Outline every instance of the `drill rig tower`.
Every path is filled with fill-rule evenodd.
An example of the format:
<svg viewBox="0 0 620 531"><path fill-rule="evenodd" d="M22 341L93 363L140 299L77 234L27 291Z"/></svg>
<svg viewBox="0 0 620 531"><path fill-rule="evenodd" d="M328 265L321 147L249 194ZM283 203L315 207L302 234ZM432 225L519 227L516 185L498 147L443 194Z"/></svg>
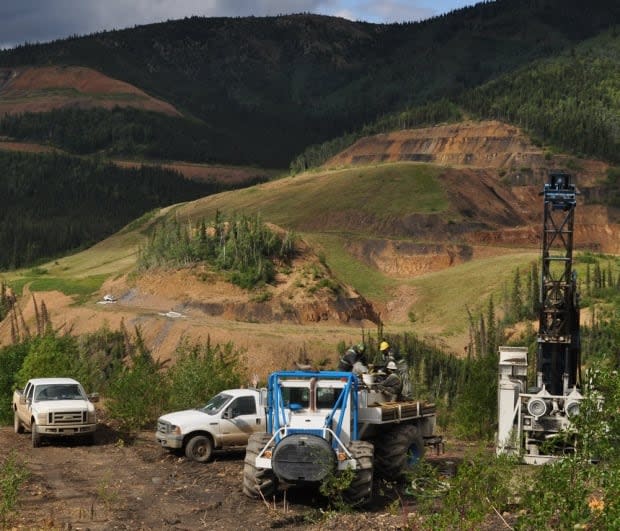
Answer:
<svg viewBox="0 0 620 531"><path fill-rule="evenodd" d="M499 347L498 424L497 453L522 454L526 463L541 464L560 457L574 449L571 438L564 436L571 423L570 419L578 413L581 400L579 310L576 276L572 268L574 215L577 191L568 173L551 173L542 193L544 205L542 245L542 261L539 321L535 381L530 388L527 384L527 347Z"/></svg>

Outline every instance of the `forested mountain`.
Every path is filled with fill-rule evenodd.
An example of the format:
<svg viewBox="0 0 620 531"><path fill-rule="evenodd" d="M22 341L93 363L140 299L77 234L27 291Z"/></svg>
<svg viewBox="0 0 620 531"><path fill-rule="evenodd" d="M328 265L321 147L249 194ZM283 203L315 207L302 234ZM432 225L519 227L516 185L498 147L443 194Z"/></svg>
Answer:
<svg viewBox="0 0 620 531"><path fill-rule="evenodd" d="M0 134L9 138L49 144L79 157L54 155L14 155L0 152L0 196L4 201L0 230L1 268L17 267L97 241L151 208L212 193L217 187L195 185L160 169L125 170L106 164L106 157L217 162L286 167L295 156L294 170L316 165L365 134L456 120L466 116L497 118L520 125L545 144L617 163L620 131L619 4L601 0L584 3L578 0L497 0L465 8L423 22L381 25L307 14L258 18L193 18L100 33L0 51L0 95L9 110L11 102L45 94L36 87L8 95L3 90L20 67L56 65L88 67L174 105L174 114L127 107L106 108L95 105L70 105L48 111L0 116ZM64 90L62 86L50 89L50 97ZM96 93L79 98L105 99Z"/></svg>
<svg viewBox="0 0 620 531"><path fill-rule="evenodd" d="M0 53L0 66L64 64L89 66L115 78L126 81L174 105L198 123L171 121L164 127L150 115L135 114L123 116L136 138L147 137L146 147L135 138L124 146L125 151L158 152L167 158L172 155L156 137L149 138L148 128L178 129L196 145L201 137L204 144L197 150L203 160L238 161L284 166L307 146L352 131L386 113L446 97L453 97L541 58L552 56L620 22L620 4L603 0L592 0L587 3L577 0L497 0L458 10L420 23L377 25L309 14L259 18L193 18L62 40L47 44L27 45ZM13 126L15 134L40 138L42 134L26 133L30 128ZM119 150L110 134L109 146L114 152ZM100 127L111 127L114 120L105 119ZM59 136L52 136L53 141L68 147ZM49 129L53 123L50 115L44 128Z"/></svg>
<svg viewBox="0 0 620 531"><path fill-rule="evenodd" d="M137 169L127 169L96 159L91 160L55 154L35 155L0 151L0 195L2 202L0 219L0 269L15 268L34 263L39 259L65 253L69 250L94 243L119 230L126 224L154 208L200 197L223 190L222 184L192 182L174 171L157 167L143 166Z"/></svg>
<svg viewBox="0 0 620 531"><path fill-rule="evenodd" d="M455 122L467 115L483 119L496 119L519 126L535 140L553 148L579 155L599 158L615 163L620 163L620 32L614 28L548 58L537 60L488 82L449 97L422 105L416 105L388 114L356 131L321 144L309 147L293 161L291 168L296 171L318 166L360 138L368 135L435 124L439 122Z"/></svg>

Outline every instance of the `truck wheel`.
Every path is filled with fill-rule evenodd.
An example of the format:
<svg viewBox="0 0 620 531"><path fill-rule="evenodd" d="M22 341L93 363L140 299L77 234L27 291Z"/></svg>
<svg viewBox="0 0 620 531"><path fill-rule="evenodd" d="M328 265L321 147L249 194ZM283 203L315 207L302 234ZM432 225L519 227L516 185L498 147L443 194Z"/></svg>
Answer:
<svg viewBox="0 0 620 531"><path fill-rule="evenodd" d="M347 489L343 492L343 499L348 505L357 506L366 504L372 499L373 471L373 459L374 447L372 443L365 441L351 441L349 449L352 455L358 462L358 467L351 483Z"/></svg>
<svg viewBox="0 0 620 531"><path fill-rule="evenodd" d="M269 499L277 492L278 481L272 469L256 468L256 458L271 438L271 435L266 433L255 433L250 436L246 450L246 454L244 462L244 466L243 485L242 489L244 494L251 498L260 498Z"/></svg>
<svg viewBox="0 0 620 531"><path fill-rule="evenodd" d="M24 433L24 428L19 419L19 417L16 411L14 411L14 430L16 434L20 434Z"/></svg>
<svg viewBox="0 0 620 531"><path fill-rule="evenodd" d="M211 458L213 450L213 444L211 440L208 436L201 435L197 435L190 438L185 447L185 453L186 457L194 461L203 463L209 461Z"/></svg>
<svg viewBox="0 0 620 531"><path fill-rule="evenodd" d="M32 422L31 426L32 444L32 448L36 448L40 447L41 441L41 436L37 431L36 423Z"/></svg>
<svg viewBox="0 0 620 531"><path fill-rule="evenodd" d="M411 424L402 424L396 426L391 430L381 435L375 439L375 468L378 474L385 478L395 479L400 478L412 470L415 465L421 460L425 453L424 441L417 427Z"/></svg>

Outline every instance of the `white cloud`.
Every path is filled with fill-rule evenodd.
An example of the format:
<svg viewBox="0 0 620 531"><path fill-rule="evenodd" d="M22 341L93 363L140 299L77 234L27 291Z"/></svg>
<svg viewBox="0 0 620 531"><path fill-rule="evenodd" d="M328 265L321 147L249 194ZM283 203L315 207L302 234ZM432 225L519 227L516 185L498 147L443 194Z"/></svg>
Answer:
<svg viewBox="0 0 620 531"><path fill-rule="evenodd" d="M76 34L83 35L106 29L118 29L195 15L202 16L263 16L304 12L310 12L380 23L422 19L437 14L437 5L442 5L441 11L464 5L468 0L0 0L0 47L25 42L43 42Z"/></svg>

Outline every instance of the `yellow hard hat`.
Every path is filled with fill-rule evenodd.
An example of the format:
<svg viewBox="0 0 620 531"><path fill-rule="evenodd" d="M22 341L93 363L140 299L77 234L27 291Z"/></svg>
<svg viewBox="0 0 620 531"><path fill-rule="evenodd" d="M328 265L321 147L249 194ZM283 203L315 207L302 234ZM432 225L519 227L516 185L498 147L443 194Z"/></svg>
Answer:
<svg viewBox="0 0 620 531"><path fill-rule="evenodd" d="M388 342L384 341L383 340L380 344L379 350L381 351L385 351L385 350L389 349L389 345Z"/></svg>

